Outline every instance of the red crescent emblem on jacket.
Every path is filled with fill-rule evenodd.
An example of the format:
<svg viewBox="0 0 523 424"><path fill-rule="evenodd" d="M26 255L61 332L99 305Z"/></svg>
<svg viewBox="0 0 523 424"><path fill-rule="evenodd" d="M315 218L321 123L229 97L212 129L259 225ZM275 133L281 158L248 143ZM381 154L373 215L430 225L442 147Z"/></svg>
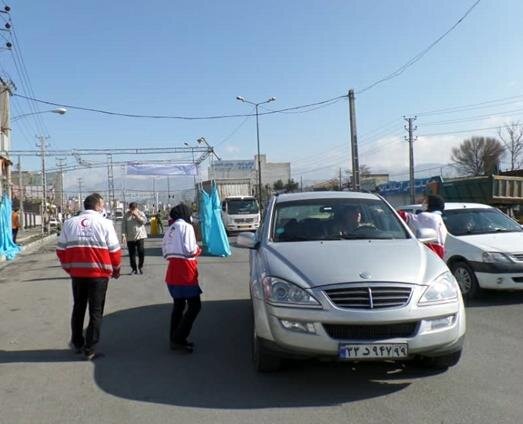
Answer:
<svg viewBox="0 0 523 424"><path fill-rule="evenodd" d="M88 226L83 223L88 220L86 219L88 218L83 218L85 219L82 219L80 223L83 228L84 226L84 228Z"/></svg>

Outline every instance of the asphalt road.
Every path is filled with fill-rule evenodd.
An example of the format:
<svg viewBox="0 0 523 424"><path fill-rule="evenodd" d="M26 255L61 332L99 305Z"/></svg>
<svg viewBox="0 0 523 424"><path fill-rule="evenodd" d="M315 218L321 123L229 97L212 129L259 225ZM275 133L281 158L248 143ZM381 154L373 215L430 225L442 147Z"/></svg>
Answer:
<svg viewBox="0 0 523 424"><path fill-rule="evenodd" d="M202 312L195 326L192 337L198 346L193 356L168 351L167 336L171 301L163 283L164 264L157 239L147 241L145 276L125 276L111 282L108 293L100 349L106 356L93 362L85 362L68 350L69 316L72 303L70 283L58 265L52 245L37 254L23 257L0 272L0 424L79 423L243 423L381 423L523 423L523 293L491 293L468 306L468 329L464 357L458 366L442 373L432 373L416 367L391 364L364 365L299 363L277 374L258 375L250 364L250 311L247 286L248 260L247 251L235 249L231 258L202 258L199 266L204 291ZM123 272L130 271L126 257Z"/></svg>

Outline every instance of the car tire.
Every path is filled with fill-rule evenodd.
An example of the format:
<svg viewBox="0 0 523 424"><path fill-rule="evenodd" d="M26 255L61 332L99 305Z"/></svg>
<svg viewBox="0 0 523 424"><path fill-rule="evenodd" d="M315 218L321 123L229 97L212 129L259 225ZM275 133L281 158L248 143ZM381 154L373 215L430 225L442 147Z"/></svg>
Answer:
<svg viewBox="0 0 523 424"><path fill-rule="evenodd" d="M445 355L434 357L424 357L422 361L423 366L428 368L440 370L444 370L457 365L461 358L462 350L461 350Z"/></svg>
<svg viewBox="0 0 523 424"><path fill-rule="evenodd" d="M268 352L259 339L256 335L255 331L253 331L252 352L253 361L256 371L262 373L270 372L274 372L280 370L282 366L282 359Z"/></svg>
<svg viewBox="0 0 523 424"><path fill-rule="evenodd" d="M463 296L467 298L474 298L478 296L480 292L479 284L475 274L469 264L463 261L459 261L452 264L450 268L453 274L457 281Z"/></svg>

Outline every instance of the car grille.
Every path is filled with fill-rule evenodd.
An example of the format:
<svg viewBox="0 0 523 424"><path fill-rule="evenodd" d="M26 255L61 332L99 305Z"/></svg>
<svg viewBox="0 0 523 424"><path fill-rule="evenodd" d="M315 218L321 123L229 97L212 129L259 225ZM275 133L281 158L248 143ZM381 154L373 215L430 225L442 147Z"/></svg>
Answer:
<svg viewBox="0 0 523 424"><path fill-rule="evenodd" d="M235 223L252 223L254 222L254 218L240 218L238 219L234 219Z"/></svg>
<svg viewBox="0 0 523 424"><path fill-rule="evenodd" d="M409 322L407 323L390 324L380 325L349 325L327 324L323 324L323 327L331 338L339 340L380 340L392 338L406 338L414 336L418 327L418 322Z"/></svg>
<svg viewBox="0 0 523 424"><path fill-rule="evenodd" d="M513 255L513 256L516 260L521 261L523 261L523 253L516 253L514 254Z"/></svg>
<svg viewBox="0 0 523 424"><path fill-rule="evenodd" d="M410 299L411 291L411 287L397 286L367 286L365 287L351 287L327 289L325 292L332 302L337 306L343 308L370 309L387 308L400 307L406 305Z"/></svg>

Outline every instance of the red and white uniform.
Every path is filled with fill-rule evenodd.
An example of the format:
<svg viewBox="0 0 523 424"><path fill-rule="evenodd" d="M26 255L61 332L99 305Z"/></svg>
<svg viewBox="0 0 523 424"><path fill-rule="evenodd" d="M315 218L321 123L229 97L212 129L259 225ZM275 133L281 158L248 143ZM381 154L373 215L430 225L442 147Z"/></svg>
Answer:
<svg viewBox="0 0 523 424"><path fill-rule="evenodd" d="M180 291L196 292L199 290L198 283L198 265L197 258L201 253L201 249L197 244L193 226L181 219L177 219L169 228L164 235L162 243L162 251L163 255L169 262L165 278L165 282L170 286L178 286L186 289Z"/></svg>
<svg viewBox="0 0 523 424"><path fill-rule="evenodd" d="M57 244L56 253L64 270L73 277L80 278L110 278L114 272L119 270L121 261L121 251L117 235L112 222L103 217L100 213L93 210L87 210L77 216L69 219L64 222Z"/></svg>
<svg viewBox="0 0 523 424"><path fill-rule="evenodd" d="M418 214L415 214L403 212L401 214L402 217L414 232L421 229L434 229L437 235L437 242L433 243L427 243L427 246L442 258L444 257L445 251L445 243L448 232L441 216L441 212L437 211L432 212L422 212Z"/></svg>

